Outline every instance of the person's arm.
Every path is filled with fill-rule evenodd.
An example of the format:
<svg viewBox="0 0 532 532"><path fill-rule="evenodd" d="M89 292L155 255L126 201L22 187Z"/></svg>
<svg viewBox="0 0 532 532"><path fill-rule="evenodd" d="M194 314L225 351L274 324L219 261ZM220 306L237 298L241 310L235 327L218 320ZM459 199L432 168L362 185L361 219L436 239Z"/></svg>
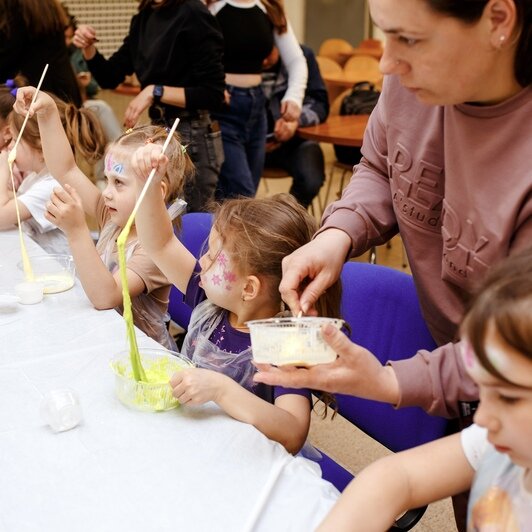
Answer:
<svg viewBox="0 0 532 532"><path fill-rule="evenodd" d="M387 530L393 523L395 518L406 510L424 505L464 491L470 487L474 476L474 471L466 457L460 441L460 433L406 451L388 456L373 463L356 476L343 493L336 504L318 528L320 532L335 531L362 530L369 532Z"/></svg>
<svg viewBox="0 0 532 532"><path fill-rule="evenodd" d="M97 187L87 178L77 165L70 145L62 124L56 104L48 94L40 92L31 109L29 107L35 91L35 87L23 87L18 90L14 110L23 116L29 111L30 116L37 115L43 153L48 170L61 185L70 184L78 193L82 201L85 212L94 216L101 193Z"/></svg>
<svg viewBox="0 0 532 532"><path fill-rule="evenodd" d="M274 29L274 38L275 44L279 50L280 57L288 73L288 87L281 101L281 114L288 120L298 120L301 110L307 84L308 73L307 64L301 48L289 23L286 32L279 34Z"/></svg>
<svg viewBox="0 0 532 532"><path fill-rule="evenodd" d="M100 256L94 244L83 213L81 199L73 188L67 184L62 188L56 187L50 199L46 218L58 226L65 232L76 267L76 273L82 285L87 296L95 308L100 310L113 308L121 304L123 300L121 279L118 271L114 274L109 271ZM145 285L142 279L130 269L126 268L129 292L131 297L135 297L145 291Z"/></svg>
<svg viewBox="0 0 532 532"><path fill-rule="evenodd" d="M195 368L185 370L175 373L172 377L170 383L173 389L173 395L183 404L195 405L213 401L229 415L238 420L252 425L273 441L279 442L291 453L295 454L301 449L306 439L310 423L310 404L307 397L294 394L286 394L277 398L274 405L255 395L224 374L205 369Z"/></svg>
<svg viewBox="0 0 532 532"><path fill-rule="evenodd" d="M426 410L429 414L452 418L464 415L460 408L461 402L478 402L479 395L478 388L465 369L460 351L460 343L449 343L432 351L421 350L409 359L388 362L396 377L399 392L396 405L399 408L411 406L418 406Z"/></svg>
<svg viewBox="0 0 532 532"><path fill-rule="evenodd" d="M96 31L91 26L85 25L80 25L76 30L73 40L73 44L82 50L83 56L87 63L88 67L93 75L98 81L100 87L108 89L113 89L123 81L126 75L131 75L135 71L131 59L130 40L129 33L126 35L120 48L107 59L98 51L95 45L97 41ZM131 20L130 33L136 22L136 15Z"/></svg>
<svg viewBox="0 0 532 532"><path fill-rule="evenodd" d="M137 212L136 219L136 226L137 234L142 245L153 261L170 282L175 285L184 295L194 270L196 259L174 234L172 224L167 211L161 186L161 177L166 171L168 160L166 156L162 154L162 145L148 144L135 152L132 158L132 168L137 178L140 193L152 169L157 168L156 174Z"/></svg>

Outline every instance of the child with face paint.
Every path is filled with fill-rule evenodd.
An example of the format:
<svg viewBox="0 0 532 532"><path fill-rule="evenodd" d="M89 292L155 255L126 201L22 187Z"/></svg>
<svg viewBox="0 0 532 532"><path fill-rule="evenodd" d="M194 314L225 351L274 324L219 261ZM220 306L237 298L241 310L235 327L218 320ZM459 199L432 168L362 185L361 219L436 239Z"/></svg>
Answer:
<svg viewBox="0 0 532 532"><path fill-rule="evenodd" d="M167 170L167 157L161 154L160 146L151 145L139 149L132 159L141 188L152 168L157 168L156 176L137 214L137 231L142 244L161 270L184 295L185 302L194 308L182 351L197 367L176 373L171 380L174 395L183 404L202 404L212 400L232 417L253 425L271 439L280 443L290 452L297 453L304 444L309 429L311 404L309 391L257 385L252 381L256 369L253 365L249 331L245 324L250 320L273 317L281 311L283 306L278 289L282 258L310 240L316 229L316 222L294 198L286 194L264 199L235 199L224 202L215 213L213 225L203 256L198 261L175 237L156 183ZM320 315L339 316L339 285L334 285L320 302Z"/></svg>
<svg viewBox="0 0 532 532"><path fill-rule="evenodd" d="M0 149L0 230L14 227L17 222L17 205L19 210L23 231L33 238L43 249L50 253L70 253L67 239L64 232L46 216L46 205L54 188L59 185L56 176L60 175L47 165L44 158L38 123L35 118L29 118L16 151L16 158L13 167L13 177L17 194L15 200L8 162L9 151L13 148L24 120L25 115L10 112L1 131L0 140L8 141L4 149ZM78 110L75 106L43 93L43 97L57 105L60 134L64 137L70 157L74 157L73 152L91 163L103 154L105 143L97 118L85 109ZM0 96L3 108L7 99L12 109L16 98L2 89Z"/></svg>
<svg viewBox="0 0 532 532"><path fill-rule="evenodd" d="M119 274L116 240L132 211L137 197L137 182L132 172L130 161L132 155L139 146L151 143L162 146L169 133L163 128L154 126L140 127L123 135L108 146L105 162L106 187L102 192L80 169L77 165L62 127L56 104L47 94L40 93L29 114L36 115L39 126L43 151L47 166L62 186L54 188L47 204L46 219L61 228L66 235L76 266L77 274L87 295L95 308L122 311L122 286ZM176 348L166 326L170 284L140 244L133 224L126 244L127 278L131 296L134 324L165 347ZM192 165L176 136L170 142L166 152L170 161L167 172L159 182L158 189L162 201L172 202L179 196L186 175L193 171ZM32 86L18 89L15 110L23 116L27 111L35 90ZM95 246L87 224L86 215L95 219L99 229L99 239Z"/></svg>
<svg viewBox="0 0 532 532"><path fill-rule="evenodd" d="M374 462L352 481L322 525L319 531L362 530L387 530L396 516L409 508L421 506L471 488L468 511L468 531L515 532L529 530L532 522L532 247L505 260L488 274L461 326L463 359L466 370L479 387L480 404L474 418L475 424L458 434Z"/></svg>

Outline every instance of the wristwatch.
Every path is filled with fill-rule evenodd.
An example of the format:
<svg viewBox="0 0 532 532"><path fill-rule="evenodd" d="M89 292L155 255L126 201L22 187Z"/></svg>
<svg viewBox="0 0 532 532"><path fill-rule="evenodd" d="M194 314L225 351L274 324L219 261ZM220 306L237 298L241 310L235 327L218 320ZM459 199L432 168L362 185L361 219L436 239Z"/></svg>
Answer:
<svg viewBox="0 0 532 532"><path fill-rule="evenodd" d="M154 105L159 105L161 102L161 98L163 97L164 91L164 86L160 85L154 85L153 92L153 101Z"/></svg>

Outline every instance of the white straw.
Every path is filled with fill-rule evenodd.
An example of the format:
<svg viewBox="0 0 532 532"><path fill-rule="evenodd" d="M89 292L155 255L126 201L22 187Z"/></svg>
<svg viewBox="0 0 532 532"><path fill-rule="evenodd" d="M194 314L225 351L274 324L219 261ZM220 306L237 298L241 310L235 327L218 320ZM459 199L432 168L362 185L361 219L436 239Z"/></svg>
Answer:
<svg viewBox="0 0 532 532"><path fill-rule="evenodd" d="M276 467L271 474L264 488L243 529L244 532L251 532L255 529L257 522L261 515L265 506L269 496L273 490L275 484L284 468L289 462L290 458L284 457L277 463Z"/></svg>
<svg viewBox="0 0 532 532"><path fill-rule="evenodd" d="M25 128L27 122L29 118L29 113L38 95L41 86L45 76L48 69L49 64L46 64L43 71L35 92L25 117L14 146L10 153L16 153L16 149L19 143Z"/></svg>

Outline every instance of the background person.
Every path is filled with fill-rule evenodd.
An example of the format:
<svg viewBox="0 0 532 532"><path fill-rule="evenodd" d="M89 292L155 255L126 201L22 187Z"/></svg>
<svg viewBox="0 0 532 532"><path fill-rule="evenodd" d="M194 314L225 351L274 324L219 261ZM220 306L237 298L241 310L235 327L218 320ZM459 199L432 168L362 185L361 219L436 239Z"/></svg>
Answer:
<svg viewBox="0 0 532 532"><path fill-rule="evenodd" d="M141 91L131 102L126 110L124 124L127 129L136 124L142 112L147 109L152 123L170 127L176 118L180 118L178 129L182 141L196 168L195 180L186 185L185 196L189 211L204 210L207 203L213 198L223 157L223 147L218 124L210 119L210 111L218 109L223 103L224 75L222 60L223 48L223 38L216 20L199 0L140 0L138 13L131 20L129 32L120 48L107 60L95 49L96 33L92 27L80 24L74 35L74 44L82 50L90 70L102 88L114 88L122 82L126 75L136 74L141 85Z"/></svg>
<svg viewBox="0 0 532 532"><path fill-rule="evenodd" d="M300 114L307 80L307 69L305 59L285 14L282 3L278 0L207 0L208 7L220 24L224 37L224 62L227 97L226 106L215 115L221 126L225 159L222 166L216 195L219 200L238 196L255 197L264 165L267 123L264 93L261 85L263 62L271 52L274 45L278 48L282 61L288 72L288 87L281 103L281 115L290 120L297 120Z"/></svg>
<svg viewBox="0 0 532 532"><path fill-rule="evenodd" d="M302 109L298 120L289 120L281 114L281 104L287 88L288 74L285 67L279 60L277 48L272 51L271 58L265 66L266 71L263 75L263 87L267 103L268 129L266 149L265 167L275 167L285 169L293 179L290 192L304 207L308 207L316 196L325 180L325 166L323 153L319 143L301 138L296 135L296 128L319 124L326 121L329 111L328 93L320 73L314 53L308 46L300 45L307 63L308 79Z"/></svg>
<svg viewBox="0 0 532 532"><path fill-rule="evenodd" d="M76 78L71 67L64 39L64 29L67 23L62 7L56 0L0 0L0 81L4 81L22 75L29 84L37 86L45 66L49 63L49 69L43 81L42 89L52 93L62 100L81 106L81 97Z"/></svg>

